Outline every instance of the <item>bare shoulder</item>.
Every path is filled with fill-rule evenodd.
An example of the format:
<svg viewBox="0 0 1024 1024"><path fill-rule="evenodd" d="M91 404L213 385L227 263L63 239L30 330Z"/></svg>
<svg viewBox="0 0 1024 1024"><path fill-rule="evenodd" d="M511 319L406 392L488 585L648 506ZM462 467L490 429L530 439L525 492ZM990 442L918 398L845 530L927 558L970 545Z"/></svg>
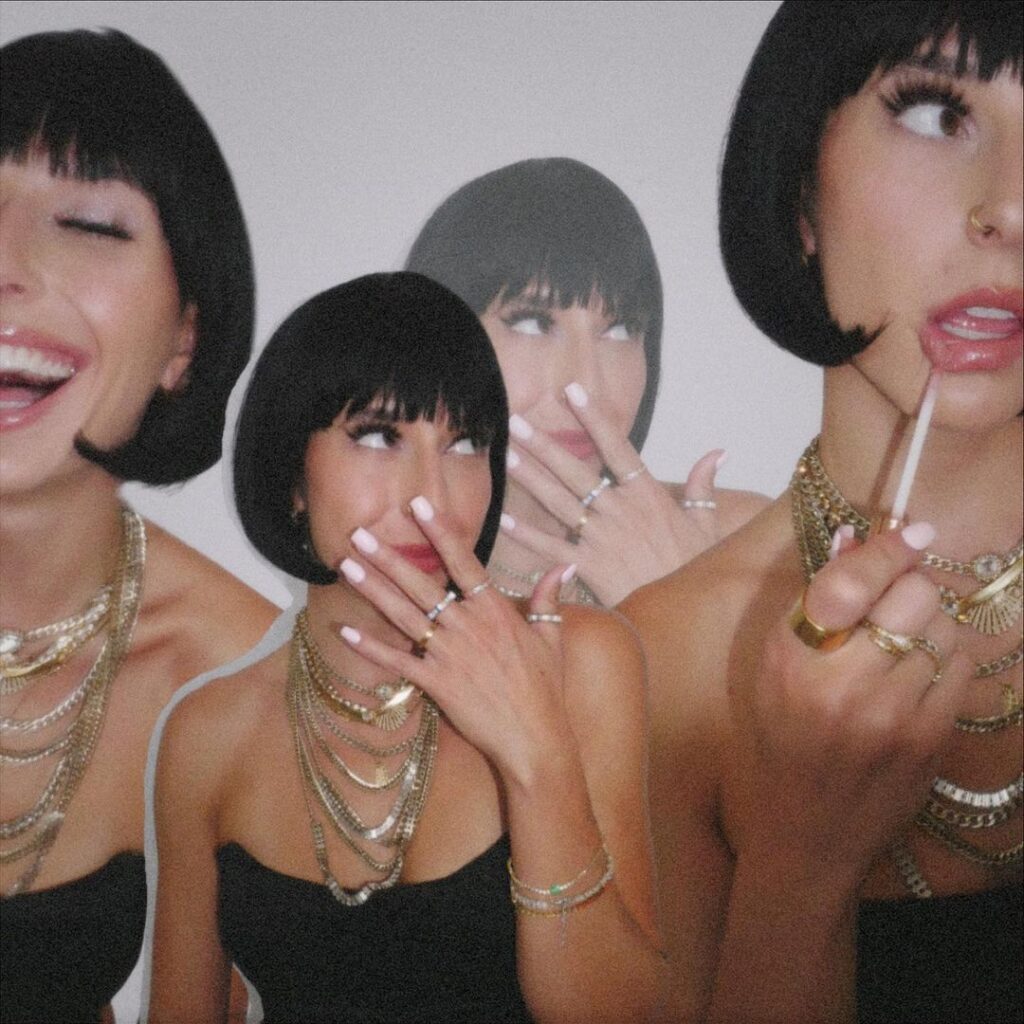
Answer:
<svg viewBox="0 0 1024 1024"><path fill-rule="evenodd" d="M566 673L566 692L587 702L619 699L625 694L642 691L645 672L642 649L637 634L631 623L618 612L577 605L563 606L563 651Z"/></svg>
<svg viewBox="0 0 1024 1024"><path fill-rule="evenodd" d="M147 523L150 553L147 560L144 597L144 620L140 620L140 641L167 648L175 664L171 675L176 685L238 657L255 645L280 613L280 609L205 556L153 524Z"/></svg>

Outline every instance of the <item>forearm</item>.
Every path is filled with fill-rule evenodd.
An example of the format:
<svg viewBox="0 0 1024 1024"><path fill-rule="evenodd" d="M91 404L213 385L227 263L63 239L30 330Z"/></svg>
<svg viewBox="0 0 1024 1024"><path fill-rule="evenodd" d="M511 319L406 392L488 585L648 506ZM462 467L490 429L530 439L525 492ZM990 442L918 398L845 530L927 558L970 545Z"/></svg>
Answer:
<svg viewBox="0 0 1024 1024"><path fill-rule="evenodd" d="M739 863L734 873L710 1010L708 1024L822 1024L846 1024L855 1020L856 888L835 877L804 880L798 886L765 870Z"/></svg>
<svg viewBox="0 0 1024 1024"><path fill-rule="evenodd" d="M517 907L517 958L519 978L530 1009L538 1022L642 1021L649 1018L657 998L662 968L653 916L630 906L623 893L649 854L643 829L630 840L640 848L631 848L618 837L601 836L578 761L551 761L527 785L514 785L507 790L513 867L518 878L531 887L544 888L582 878L558 897L579 898L598 888L586 901L561 913L543 914ZM607 861L602 846L611 856L616 874L602 887ZM553 899L540 894L526 895L552 907Z"/></svg>

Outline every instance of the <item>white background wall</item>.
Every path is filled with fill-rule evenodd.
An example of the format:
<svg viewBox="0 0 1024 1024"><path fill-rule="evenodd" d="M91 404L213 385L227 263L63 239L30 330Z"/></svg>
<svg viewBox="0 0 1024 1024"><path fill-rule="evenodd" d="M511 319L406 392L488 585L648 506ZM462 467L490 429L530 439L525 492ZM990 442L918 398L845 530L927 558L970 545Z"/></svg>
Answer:
<svg viewBox="0 0 1024 1024"><path fill-rule="evenodd" d="M0 2L0 41L47 29L109 26L122 29L162 55L210 121L232 169L250 227L258 285L257 345L291 309L318 290L365 272L399 268L421 224L447 194L478 174L524 157L566 155L585 161L615 180L635 202L653 238L664 281L666 304L662 390L644 457L662 478L682 479L694 459L713 446L727 447L732 457L720 478L723 485L779 493L798 454L817 427L819 374L766 342L738 309L721 268L716 241L716 174L728 118L747 62L776 5L772 2L308 2ZM275 573L252 552L233 521L224 463L183 487L158 491L130 487L130 500L141 510L283 605L291 598ZM233 396L229 435L242 393Z"/></svg>

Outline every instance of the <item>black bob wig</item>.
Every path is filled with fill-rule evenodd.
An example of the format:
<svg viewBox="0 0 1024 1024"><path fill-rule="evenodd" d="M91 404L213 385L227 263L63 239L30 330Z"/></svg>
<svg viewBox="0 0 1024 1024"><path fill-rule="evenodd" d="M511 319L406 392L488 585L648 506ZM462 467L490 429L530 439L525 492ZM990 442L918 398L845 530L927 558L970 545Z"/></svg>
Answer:
<svg viewBox="0 0 1024 1024"><path fill-rule="evenodd" d="M508 408L500 370L488 337L477 316L458 297L434 281L412 272L371 274L324 291L301 305L279 326L261 354L248 387L239 422L234 458L235 500L246 535L263 556L291 575L319 585L335 582L337 573L323 564L311 549L304 516L295 521L292 514L295 491L300 484L310 435L329 426L341 412L352 415L378 407L398 421L433 420L444 414L454 430L463 431L479 445L489 445L491 500L474 553L483 564L487 562L497 534L505 486Z"/></svg>
<svg viewBox="0 0 1024 1024"><path fill-rule="evenodd" d="M80 436L75 440L78 452L119 478L155 484L182 482L219 461L227 399L250 354L254 312L253 270L245 223L230 174L208 125L161 59L121 32L76 31L35 34L4 45L0 55L0 159L24 161L38 153L48 157L52 173L87 180L118 179L140 189L154 201L171 254L182 307L193 303L197 312L195 353L181 385L172 392L157 390L132 438L112 451L101 451Z"/></svg>
<svg viewBox="0 0 1024 1024"><path fill-rule="evenodd" d="M956 74L974 74L987 81L1007 68L1020 77L1022 58L1022 4L1016 0L989 2L937 0L786 0L773 17L753 57L737 101L722 165L719 210L720 243L726 270L737 297L752 320L769 338L803 359L821 366L839 366L864 349L874 338L862 326L845 332L833 320L827 308L817 259L804 260L798 225L802 195L813 195L820 141L830 112L860 90L877 69L887 70L916 55L929 56L950 39L956 42Z"/></svg>
<svg viewBox="0 0 1024 1024"><path fill-rule="evenodd" d="M413 245L405 268L433 278L459 295L480 316L495 299L514 299L536 284L549 289L554 302L564 308L577 303L585 306L596 293L610 315L643 333L647 382L629 440L641 449L650 425L659 381L663 305L661 280L649 235L634 205L612 181L586 164L567 158L526 159L485 174L460 187L431 215Z"/></svg>

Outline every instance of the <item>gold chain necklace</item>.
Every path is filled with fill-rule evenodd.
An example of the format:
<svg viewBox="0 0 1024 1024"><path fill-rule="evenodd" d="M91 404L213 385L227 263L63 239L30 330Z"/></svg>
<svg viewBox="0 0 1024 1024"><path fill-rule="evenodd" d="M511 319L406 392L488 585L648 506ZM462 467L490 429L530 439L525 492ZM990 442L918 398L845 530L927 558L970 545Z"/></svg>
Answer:
<svg viewBox="0 0 1024 1024"><path fill-rule="evenodd" d="M114 579L110 582L109 615L103 618L107 635L99 654L83 680L69 696L48 713L31 720L0 718L0 734L36 731L59 720L80 702L81 708L66 729L58 738L39 748L28 749L0 748L3 762L13 766L25 765L60 754L38 800L25 812L0 822L0 842L13 841L17 844L0 851L0 863L9 864L33 854L32 861L4 896L11 896L29 889L40 871L44 858L55 842L69 805L90 761L102 728L110 686L129 648L140 604L145 554L145 529L140 515L123 505L121 509L121 539ZM41 669L29 678L45 674Z"/></svg>

